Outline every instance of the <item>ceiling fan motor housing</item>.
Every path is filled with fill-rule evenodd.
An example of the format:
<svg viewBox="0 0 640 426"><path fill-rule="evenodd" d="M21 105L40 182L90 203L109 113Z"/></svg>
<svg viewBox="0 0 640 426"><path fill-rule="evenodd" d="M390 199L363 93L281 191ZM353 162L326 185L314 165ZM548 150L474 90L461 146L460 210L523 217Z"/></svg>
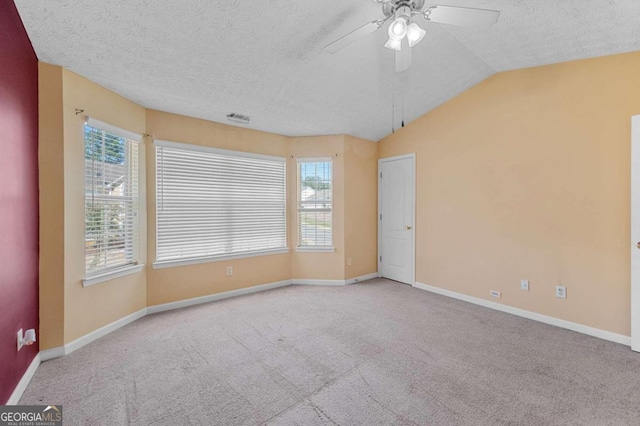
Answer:
<svg viewBox="0 0 640 426"><path fill-rule="evenodd" d="M425 0L391 0L382 4L382 8L383 12L386 17L390 17L395 15L398 10L404 7L409 8L411 12L415 13L415 12L419 13L424 5Z"/></svg>

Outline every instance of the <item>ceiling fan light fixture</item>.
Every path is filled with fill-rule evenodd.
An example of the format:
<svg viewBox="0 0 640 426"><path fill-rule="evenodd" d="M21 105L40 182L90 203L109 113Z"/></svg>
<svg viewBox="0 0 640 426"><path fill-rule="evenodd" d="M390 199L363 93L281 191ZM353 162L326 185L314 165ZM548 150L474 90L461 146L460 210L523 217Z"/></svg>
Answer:
<svg viewBox="0 0 640 426"><path fill-rule="evenodd" d="M407 29L408 27L406 18L401 16L394 20L391 24L388 29L388 34L390 39L399 41L403 39L407 34Z"/></svg>
<svg viewBox="0 0 640 426"><path fill-rule="evenodd" d="M397 51L401 51L401 47L402 45L401 40L395 40L391 38L389 38L387 42L386 42L384 46L389 49Z"/></svg>
<svg viewBox="0 0 640 426"><path fill-rule="evenodd" d="M427 32L415 23L412 23L408 26L406 35L408 40L409 46L412 47L419 43L424 37Z"/></svg>

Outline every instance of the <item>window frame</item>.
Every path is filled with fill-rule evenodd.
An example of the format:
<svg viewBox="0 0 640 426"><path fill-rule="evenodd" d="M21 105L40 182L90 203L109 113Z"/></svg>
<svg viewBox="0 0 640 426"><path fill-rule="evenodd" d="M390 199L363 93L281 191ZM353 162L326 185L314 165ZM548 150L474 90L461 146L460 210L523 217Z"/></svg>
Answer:
<svg viewBox="0 0 640 426"><path fill-rule="evenodd" d="M228 150L214 147L156 139L154 143L155 169L155 193L154 197L155 205L155 253L156 259L152 264L152 269L158 269L195 264L215 262L233 259L247 258L268 255L289 253L288 240L288 231L287 208L288 202L286 157L275 156L242 151ZM207 153L236 158L244 158L282 163L283 181L283 215L284 247L216 255L208 255L168 259L158 259L159 225L158 215L160 211L160 195L158 179L162 176L163 170L159 167L158 148L165 148L202 153Z"/></svg>
<svg viewBox="0 0 640 426"><path fill-rule="evenodd" d="M297 237L296 252L335 252L335 246L334 203L334 162L332 157L298 157L296 160L296 211ZM301 245L301 217L300 213L305 210L302 207L302 182L301 163L329 163L331 172L330 177L330 209L324 209L329 211L331 216L331 245Z"/></svg>
<svg viewBox="0 0 640 426"><path fill-rule="evenodd" d="M86 152L83 152L83 179L83 188L84 192L83 205L85 222L83 236L83 244L85 248L84 265L84 275L81 281L84 288L85 287L131 274L139 272L146 266L140 263L140 251L141 219L140 214L141 210L142 178L141 174L142 168L142 157L141 152L143 135L123 129L105 122L86 116L82 128L83 151L85 151L87 142L85 132L87 126L119 138L125 139L125 150L135 153L136 173L135 181L136 185L135 192L131 198L131 210L135 219L131 222L132 230L126 234L131 235L131 240L124 243L133 245L131 260L113 267L101 269L93 273L89 273L87 269L87 251L86 247L87 235L87 209ZM132 165L130 160L124 164L130 175ZM126 146L129 141L130 145Z"/></svg>

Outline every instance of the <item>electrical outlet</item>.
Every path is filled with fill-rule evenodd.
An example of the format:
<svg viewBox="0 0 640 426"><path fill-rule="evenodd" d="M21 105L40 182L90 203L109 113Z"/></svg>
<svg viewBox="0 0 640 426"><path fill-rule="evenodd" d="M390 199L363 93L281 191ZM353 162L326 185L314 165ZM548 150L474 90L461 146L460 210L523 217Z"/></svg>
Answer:
<svg viewBox="0 0 640 426"><path fill-rule="evenodd" d="M497 298L501 298L501 292L493 290L491 290L490 293L491 296Z"/></svg>
<svg viewBox="0 0 640 426"><path fill-rule="evenodd" d="M353 258L349 257L347 259L347 265L350 266L352 265L352 259Z"/></svg>
<svg viewBox="0 0 640 426"><path fill-rule="evenodd" d="M529 291L529 281L527 280L521 280L520 285L521 290L525 291Z"/></svg>
<svg viewBox="0 0 640 426"><path fill-rule="evenodd" d="M556 291L556 298L566 299L567 297L567 291L565 286L557 286L555 287Z"/></svg>
<svg viewBox="0 0 640 426"><path fill-rule="evenodd" d="M232 266L228 266L226 269L226 275L229 276L233 275L233 268Z"/></svg>
<svg viewBox="0 0 640 426"><path fill-rule="evenodd" d="M19 351L23 346L28 345L33 345L36 341L36 334L35 329L28 329L23 334L23 329L20 329L17 333L17 350Z"/></svg>

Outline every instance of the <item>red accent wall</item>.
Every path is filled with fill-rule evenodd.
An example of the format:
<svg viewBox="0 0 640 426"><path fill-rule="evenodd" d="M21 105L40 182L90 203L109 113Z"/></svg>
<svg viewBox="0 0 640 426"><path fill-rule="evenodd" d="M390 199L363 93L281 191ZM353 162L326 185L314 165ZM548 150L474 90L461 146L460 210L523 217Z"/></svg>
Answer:
<svg viewBox="0 0 640 426"><path fill-rule="evenodd" d="M35 328L38 336L38 132L38 70L37 59L13 1L0 1L0 404L5 404L38 351L38 345L27 346L17 351L17 330Z"/></svg>

